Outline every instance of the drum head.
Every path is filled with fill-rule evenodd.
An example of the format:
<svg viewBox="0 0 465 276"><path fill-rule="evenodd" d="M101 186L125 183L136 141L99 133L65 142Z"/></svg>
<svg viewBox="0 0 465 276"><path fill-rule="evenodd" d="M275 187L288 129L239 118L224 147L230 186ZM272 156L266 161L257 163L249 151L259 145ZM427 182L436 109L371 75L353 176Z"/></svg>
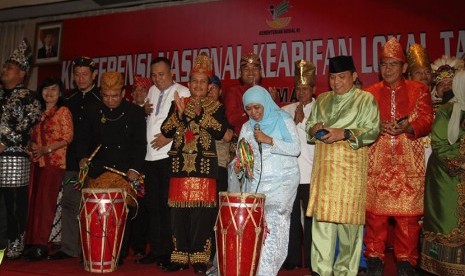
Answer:
<svg viewBox="0 0 465 276"><path fill-rule="evenodd" d="M223 192L219 192L219 196L222 197L226 196L231 197L239 197L237 198L244 197L242 198L250 197L261 198L265 199L266 198L265 194L259 193L241 193Z"/></svg>
<svg viewBox="0 0 465 276"><path fill-rule="evenodd" d="M84 188L83 190L82 188L82 193L93 193L97 194L102 193L123 193L123 189L119 188Z"/></svg>

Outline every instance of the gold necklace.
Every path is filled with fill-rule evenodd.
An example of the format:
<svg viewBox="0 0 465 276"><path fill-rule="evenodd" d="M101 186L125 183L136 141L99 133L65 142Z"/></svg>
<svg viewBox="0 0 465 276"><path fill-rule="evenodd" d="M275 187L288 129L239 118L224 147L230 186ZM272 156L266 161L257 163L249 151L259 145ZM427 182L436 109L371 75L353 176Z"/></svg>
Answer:
<svg viewBox="0 0 465 276"><path fill-rule="evenodd" d="M108 121L113 122L118 120L124 116L125 114L124 112L117 117L113 119L107 118L106 118L104 113L101 111L102 114L101 123L104 124Z"/></svg>

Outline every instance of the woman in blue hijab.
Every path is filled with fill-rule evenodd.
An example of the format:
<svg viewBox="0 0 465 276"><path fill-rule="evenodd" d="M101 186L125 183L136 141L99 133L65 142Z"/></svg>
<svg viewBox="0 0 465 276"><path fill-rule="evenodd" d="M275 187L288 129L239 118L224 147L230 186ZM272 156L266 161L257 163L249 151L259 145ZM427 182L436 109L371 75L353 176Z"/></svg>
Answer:
<svg viewBox="0 0 465 276"><path fill-rule="evenodd" d="M290 216L300 177L297 157L300 153L300 141L292 117L276 105L266 89L260 86L252 86L243 96L243 105L249 119L242 127L239 138L239 142L243 138L250 144L254 157L253 179L242 188L242 192L253 193L258 192L266 195L265 206L265 218L269 232L263 246L257 275L277 275L287 255L290 221ZM239 192L240 186L237 176L241 169L237 162L232 162L228 188L232 192Z"/></svg>

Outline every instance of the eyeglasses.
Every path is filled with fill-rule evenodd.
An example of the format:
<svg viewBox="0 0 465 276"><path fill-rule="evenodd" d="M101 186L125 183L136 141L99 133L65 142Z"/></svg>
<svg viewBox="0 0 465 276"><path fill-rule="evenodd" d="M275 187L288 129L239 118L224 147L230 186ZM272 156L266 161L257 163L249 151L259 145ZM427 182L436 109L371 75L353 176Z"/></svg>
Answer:
<svg viewBox="0 0 465 276"><path fill-rule="evenodd" d="M381 62L380 65L381 68L388 68L386 67L392 68L401 66L404 63L397 61L393 62Z"/></svg>
<svg viewBox="0 0 465 276"><path fill-rule="evenodd" d="M102 99L107 100L116 100L120 98L122 96L120 95L110 95L102 94Z"/></svg>

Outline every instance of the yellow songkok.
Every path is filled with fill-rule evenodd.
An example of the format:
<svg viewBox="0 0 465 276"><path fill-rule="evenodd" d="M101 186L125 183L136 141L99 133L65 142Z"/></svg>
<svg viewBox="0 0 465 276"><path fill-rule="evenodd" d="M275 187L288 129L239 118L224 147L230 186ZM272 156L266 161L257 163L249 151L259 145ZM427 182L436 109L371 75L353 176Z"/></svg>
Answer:
<svg viewBox="0 0 465 276"><path fill-rule="evenodd" d="M104 90L120 90L122 89L124 84L124 80L122 74L114 71L104 72L101 78L101 89Z"/></svg>

